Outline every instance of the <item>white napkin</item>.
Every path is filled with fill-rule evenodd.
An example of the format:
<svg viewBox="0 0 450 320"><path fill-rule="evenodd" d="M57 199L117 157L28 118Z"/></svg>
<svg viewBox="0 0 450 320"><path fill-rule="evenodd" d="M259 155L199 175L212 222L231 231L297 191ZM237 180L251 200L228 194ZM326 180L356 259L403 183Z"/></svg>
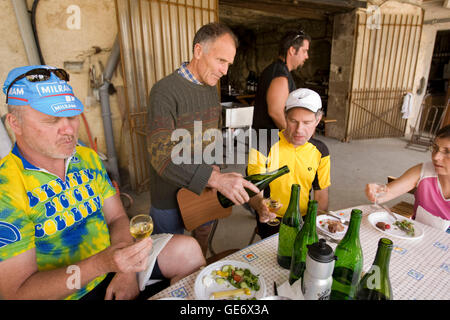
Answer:
<svg viewBox="0 0 450 320"><path fill-rule="evenodd" d="M417 208L416 212L416 216L415 220L422 223L441 230L445 231L449 228L450 224L450 220L445 220L439 217L433 215L419 205Z"/></svg>
<svg viewBox="0 0 450 320"><path fill-rule="evenodd" d="M300 278L292 284L292 287L289 283L289 281L287 281L281 285L277 287L278 295L278 296L282 296L287 297L294 300L304 300L304 298L301 287L301 278Z"/></svg>
<svg viewBox="0 0 450 320"><path fill-rule="evenodd" d="M174 234L169 234L163 233L165 234L156 234L151 236L153 243L153 249L151 253L148 258L148 265L147 269L138 273L138 278L140 291L144 290L146 286L160 281L162 280L151 280L150 277L152 273L157 257L162 250Z"/></svg>
<svg viewBox="0 0 450 320"><path fill-rule="evenodd" d="M409 92L404 95L401 112L403 114L402 118L404 119L408 119L409 117L412 106L412 101L413 97L412 93L409 93Z"/></svg>

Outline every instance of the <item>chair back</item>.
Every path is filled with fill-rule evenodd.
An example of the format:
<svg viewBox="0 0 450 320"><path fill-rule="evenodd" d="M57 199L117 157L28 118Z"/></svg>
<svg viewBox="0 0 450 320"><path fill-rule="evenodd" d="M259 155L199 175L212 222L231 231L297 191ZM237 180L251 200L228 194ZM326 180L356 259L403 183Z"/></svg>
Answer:
<svg viewBox="0 0 450 320"><path fill-rule="evenodd" d="M388 183L389 183L397 179L397 177L392 176L388 176L387 179ZM411 190L407 192L411 194L414 195L417 189L416 187Z"/></svg>
<svg viewBox="0 0 450 320"><path fill-rule="evenodd" d="M225 218L231 215L232 211L232 207L227 208L223 208L220 204L217 198L217 191L206 187L200 196L182 187L177 194L177 200L186 231L191 231L201 225L209 221Z"/></svg>

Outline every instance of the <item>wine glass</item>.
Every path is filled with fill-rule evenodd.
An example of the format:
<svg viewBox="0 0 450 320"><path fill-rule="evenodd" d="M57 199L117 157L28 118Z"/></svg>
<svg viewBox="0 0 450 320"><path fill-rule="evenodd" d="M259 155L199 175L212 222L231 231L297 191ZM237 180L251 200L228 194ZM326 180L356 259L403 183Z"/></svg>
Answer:
<svg viewBox="0 0 450 320"><path fill-rule="evenodd" d="M374 187L375 187L374 194L375 199L373 208L374 207L375 209L379 209L378 200L379 197L385 195L387 191L387 187L386 184L378 183L373 183Z"/></svg>
<svg viewBox="0 0 450 320"><path fill-rule="evenodd" d="M264 199L264 204L268 207L269 211L274 213L278 211L282 206L281 202L280 202L277 200L269 198L265 198L267 199ZM267 224L271 226L276 226L280 224L280 219L276 218L273 219L268 221Z"/></svg>
<svg viewBox="0 0 450 320"><path fill-rule="evenodd" d="M146 214L141 214L134 216L130 221L130 232L133 237L138 241L150 236L152 234L153 230L153 221L150 215Z"/></svg>

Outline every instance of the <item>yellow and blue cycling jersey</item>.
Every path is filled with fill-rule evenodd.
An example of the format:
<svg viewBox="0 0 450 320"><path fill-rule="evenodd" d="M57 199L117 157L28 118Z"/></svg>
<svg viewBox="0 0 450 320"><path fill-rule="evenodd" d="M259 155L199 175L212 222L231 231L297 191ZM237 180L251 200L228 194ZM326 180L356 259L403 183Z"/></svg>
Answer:
<svg viewBox="0 0 450 320"><path fill-rule="evenodd" d="M327 188L331 185L330 176L330 157L328 149L324 143L316 139L312 138L302 146L295 147L285 139L283 131L278 132L276 140L271 138L267 140L268 152L252 148L250 149L247 170L248 175L264 173L276 170L285 165L289 166L290 172L272 181L264 191L264 197L271 197L281 202L283 206L276 213L279 218L283 216L289 204L292 184L299 184L301 188L300 193L300 210L302 215L306 214L311 189L320 190Z"/></svg>
<svg viewBox="0 0 450 320"><path fill-rule="evenodd" d="M36 167L23 158L16 144L11 152L0 161L0 262L34 248L36 252L36 258L39 271L49 270L72 265L93 255L107 248L110 244L109 231L102 210L104 199L113 196L116 192L98 155L92 150L85 147L77 146L74 155L66 161L66 172L65 181L43 169ZM78 299L94 288L106 275L98 277L66 299Z"/></svg>

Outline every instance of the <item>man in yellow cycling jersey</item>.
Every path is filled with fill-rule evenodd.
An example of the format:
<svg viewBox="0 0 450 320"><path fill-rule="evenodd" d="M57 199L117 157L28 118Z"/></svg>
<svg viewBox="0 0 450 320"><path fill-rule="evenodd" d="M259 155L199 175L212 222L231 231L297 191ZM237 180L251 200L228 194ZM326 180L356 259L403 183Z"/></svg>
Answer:
<svg viewBox="0 0 450 320"><path fill-rule="evenodd" d="M302 88L290 93L286 102L285 112L286 128L278 133L277 137L269 135L271 141L267 141L267 151L260 147L250 149L247 170L248 175L273 171L285 165L289 166L290 172L275 180L261 193L255 196L250 200L249 204L257 213L258 234L263 238L278 232L279 226L270 226L265 223L276 216L280 218L284 215L289 203L292 183L301 185L300 198L300 206L301 214L305 216L311 189L313 189L314 199L318 201L319 209L328 210L328 188L331 184L330 179L330 158L327 146L322 142L312 137L322 117L322 106L320 96L313 90ZM282 207L275 214L269 211L262 200L269 197L282 203ZM258 141L260 146L262 141Z"/></svg>

